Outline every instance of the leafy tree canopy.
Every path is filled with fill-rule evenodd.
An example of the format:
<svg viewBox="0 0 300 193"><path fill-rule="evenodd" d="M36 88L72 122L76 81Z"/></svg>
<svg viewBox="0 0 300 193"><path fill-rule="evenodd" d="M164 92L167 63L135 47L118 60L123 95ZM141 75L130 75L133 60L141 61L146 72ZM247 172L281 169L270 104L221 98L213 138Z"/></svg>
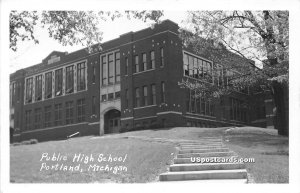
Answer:
<svg viewBox="0 0 300 193"><path fill-rule="evenodd" d="M203 56L215 62L223 65L227 70L232 69L236 69L242 74L231 78L230 82L232 86L237 88L251 86L264 85L269 88L272 81L288 83L289 46L289 16L288 11L190 11L186 24L188 30L181 30L181 36L184 41L185 46L190 48L198 54ZM220 88L216 88L212 85L198 86L184 82L185 86L195 89L202 90L206 87L214 94L228 93L228 89ZM257 63L261 63L264 68L257 67Z"/></svg>
<svg viewBox="0 0 300 193"><path fill-rule="evenodd" d="M19 41L34 41L35 43L39 43L34 32L37 26L41 26L48 30L49 36L63 45L69 45L80 44L89 47L94 44L101 42L102 38L102 33L99 24L100 21L113 20L125 16L129 19L133 18L141 20L145 22L148 20L158 22L163 13L162 11L126 11L122 12L116 11L110 12L98 11L100 12L90 11L44 11L40 12L36 11L11 11L10 16L10 50L17 51Z"/></svg>

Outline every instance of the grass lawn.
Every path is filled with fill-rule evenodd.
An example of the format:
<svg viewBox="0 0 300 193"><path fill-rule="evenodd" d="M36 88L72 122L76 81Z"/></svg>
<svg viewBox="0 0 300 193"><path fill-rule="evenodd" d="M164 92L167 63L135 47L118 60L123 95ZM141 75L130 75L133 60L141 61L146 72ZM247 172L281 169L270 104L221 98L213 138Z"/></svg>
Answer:
<svg viewBox="0 0 300 193"><path fill-rule="evenodd" d="M146 182L157 181L157 176L161 173L166 171L174 154L175 149L172 145L159 143L144 142L140 140L128 139L104 138L97 138L92 140L90 135L89 137L74 138L68 141L57 141L45 142L33 145L11 146L11 160L10 175L11 182L22 183L41 183L45 182L62 183L68 183L75 182L82 183L105 182L125 182L129 183L136 182ZM87 171L89 164L80 163L84 171L78 171L46 170L40 171L41 165L44 160L40 161L43 153L45 153L46 151L51 157L53 153L61 153L61 155L67 155L67 161L60 161L59 163L76 166L72 159L75 153L76 154L82 153L88 155L92 154L95 159L93 163L105 166L108 164L110 166L123 166L127 167L127 171L123 170L115 174L111 171ZM124 157L127 154L126 162L114 162L100 163L96 161L100 153L106 155L112 154L113 157L118 156ZM53 162L48 161L49 165Z"/></svg>
<svg viewBox="0 0 300 193"><path fill-rule="evenodd" d="M175 128L160 130L151 130L137 131L119 134L109 135L98 137L85 137L75 138L68 141L57 141L45 142L33 145L11 146L11 182L52 182L58 183L79 182L130 182L150 182L157 181L160 173L167 171L168 166L173 158L175 150L174 145L167 143L151 142L127 137L130 136L141 136L153 138L184 139L196 140L202 137L220 136L225 140L225 144L244 158L255 158L255 163L251 163L247 164L247 170L256 183L288 183L288 138L275 135L275 130L247 127L230 129L226 128L206 128L179 127ZM120 171L116 174L110 171L100 171L96 172L87 171L89 164L81 163L83 170L79 172L47 170L49 171L40 171L42 162L40 160L43 152L47 152L50 156L54 153L60 153L67 156L68 160L62 162L67 165L75 165L71 159L74 154L82 153L88 155L92 154L96 158L100 153L106 155L121 156L128 155L124 163L117 162L111 163L106 163L112 166L117 166L122 165L127 167L127 171ZM46 163L52 164L51 161Z"/></svg>
<svg viewBox="0 0 300 193"><path fill-rule="evenodd" d="M274 133L270 132L266 133L264 129L254 128L244 127L246 128L237 128L227 132L224 136L227 146L234 151L239 154L240 157L247 158L255 158L255 163L246 163L247 170L251 175L254 179L255 183L289 183L289 142L288 137L279 136Z"/></svg>

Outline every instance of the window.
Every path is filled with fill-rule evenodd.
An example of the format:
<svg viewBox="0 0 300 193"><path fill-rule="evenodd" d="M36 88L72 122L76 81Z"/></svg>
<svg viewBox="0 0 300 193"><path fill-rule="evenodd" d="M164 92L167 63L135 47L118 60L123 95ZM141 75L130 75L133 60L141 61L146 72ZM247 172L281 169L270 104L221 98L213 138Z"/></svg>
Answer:
<svg viewBox="0 0 300 193"><path fill-rule="evenodd" d="M11 106L14 106L15 99L16 93L16 84L14 81L11 85L11 91L10 95L11 97L11 101L10 102Z"/></svg>
<svg viewBox="0 0 300 193"><path fill-rule="evenodd" d="M128 109L129 105L129 91L127 88L125 91L125 109Z"/></svg>
<svg viewBox="0 0 300 193"><path fill-rule="evenodd" d="M114 93L108 93L108 100L110 101L114 99Z"/></svg>
<svg viewBox="0 0 300 193"><path fill-rule="evenodd" d="M67 126L68 124L72 124L73 123L74 111L73 101L69 101L67 102L66 103L66 122Z"/></svg>
<svg viewBox="0 0 300 193"><path fill-rule="evenodd" d="M147 86L143 86L143 105L146 106L148 105L148 89L147 91L148 87Z"/></svg>
<svg viewBox="0 0 300 193"><path fill-rule="evenodd" d="M204 97L199 96L199 95L200 94L190 90L187 96L186 103L187 112L195 113L200 114L212 116L214 116L214 105L212 101L210 100L205 100Z"/></svg>
<svg viewBox="0 0 300 193"><path fill-rule="evenodd" d="M133 57L135 58L134 62L135 60L135 64L134 67L135 65L134 71L135 73L139 72L139 60L138 56Z"/></svg>
<svg viewBox="0 0 300 193"><path fill-rule="evenodd" d="M93 66L93 70L92 83L95 83L96 79L96 68L97 67Z"/></svg>
<svg viewBox="0 0 300 193"><path fill-rule="evenodd" d="M201 101L199 96L196 96L196 113L199 114L201 113Z"/></svg>
<svg viewBox="0 0 300 193"><path fill-rule="evenodd" d="M96 106L97 108L96 102L96 98L94 95L92 98L92 114L95 115L96 115Z"/></svg>
<svg viewBox="0 0 300 193"><path fill-rule="evenodd" d="M62 104L57 104L53 107L55 107L54 114L54 126L57 126L62 125Z"/></svg>
<svg viewBox="0 0 300 193"><path fill-rule="evenodd" d="M107 85L108 84L107 73L107 69L106 56L102 56L102 70L101 68L102 74L102 85Z"/></svg>
<svg viewBox="0 0 300 193"><path fill-rule="evenodd" d="M85 62L83 62L78 64L77 65L77 91L85 90L86 88L86 69Z"/></svg>
<svg viewBox="0 0 300 193"><path fill-rule="evenodd" d="M194 57L193 60L193 66L194 66L193 70L194 68L193 73L194 76L192 77L196 78L200 77L198 75L198 69L197 58Z"/></svg>
<svg viewBox="0 0 300 193"><path fill-rule="evenodd" d="M45 99L52 98L52 72L49 72L45 74Z"/></svg>
<svg viewBox="0 0 300 193"><path fill-rule="evenodd" d="M35 120L34 118L35 129L37 129L41 128L41 112L42 114L41 108L37 108L36 110L35 108Z"/></svg>
<svg viewBox="0 0 300 193"><path fill-rule="evenodd" d="M26 103L30 103L32 102L33 88L33 78L30 78L26 79L26 96L25 100L26 98Z"/></svg>
<svg viewBox="0 0 300 193"><path fill-rule="evenodd" d="M206 101L206 104L205 115L209 115L210 109L210 102L208 101Z"/></svg>
<svg viewBox="0 0 300 193"><path fill-rule="evenodd" d="M215 70L214 68L215 72L215 82L214 83L219 86L222 86L222 66L220 65L215 65Z"/></svg>
<svg viewBox="0 0 300 193"><path fill-rule="evenodd" d="M211 63L207 62L206 61L207 67L207 74L208 82L212 82L212 67Z"/></svg>
<svg viewBox="0 0 300 193"><path fill-rule="evenodd" d="M21 83L17 83L17 102L19 102L21 95Z"/></svg>
<svg viewBox="0 0 300 193"><path fill-rule="evenodd" d="M70 67L66 67L66 78L65 82L66 86L66 94L71 93L75 92L74 91L74 66L68 66Z"/></svg>
<svg viewBox="0 0 300 193"><path fill-rule="evenodd" d="M125 60L125 75L128 75L128 71L129 63L128 57L126 57Z"/></svg>
<svg viewBox="0 0 300 193"><path fill-rule="evenodd" d="M31 112L33 111L29 110L26 110L25 113L25 130L30 130L31 128Z"/></svg>
<svg viewBox="0 0 300 193"><path fill-rule="evenodd" d="M16 85L15 81L12 85L12 104L13 106L16 96Z"/></svg>
<svg viewBox="0 0 300 193"><path fill-rule="evenodd" d="M156 105L156 86L157 85L153 84L151 86L151 105Z"/></svg>
<svg viewBox="0 0 300 193"><path fill-rule="evenodd" d="M185 76L189 76L189 68L188 59L188 55L184 53L183 57L184 67L184 74Z"/></svg>
<svg viewBox="0 0 300 193"><path fill-rule="evenodd" d="M161 82L161 103L165 103L165 82L163 82L165 81Z"/></svg>
<svg viewBox="0 0 300 193"><path fill-rule="evenodd" d="M198 73L198 77L201 78L203 77L203 64L201 59L197 59Z"/></svg>
<svg viewBox="0 0 300 193"><path fill-rule="evenodd" d="M147 60L146 53L143 53L142 56L142 62L141 71L147 70Z"/></svg>
<svg viewBox="0 0 300 193"><path fill-rule="evenodd" d="M200 101L201 107L200 105L201 110L201 114L205 114L206 109L205 111L206 108L206 104L204 98L203 97L199 99L202 101Z"/></svg>
<svg viewBox="0 0 300 193"><path fill-rule="evenodd" d="M101 96L101 101L104 102L107 100L107 95L105 94Z"/></svg>
<svg viewBox="0 0 300 193"><path fill-rule="evenodd" d="M245 112L245 108L243 106L242 101L234 98L231 98L230 114L230 118L231 120L242 121L246 121L246 114L243 112ZM263 106L256 109L256 113L255 113L257 117L256 117L257 119L261 118L265 118L265 106Z"/></svg>
<svg viewBox="0 0 300 193"><path fill-rule="evenodd" d="M113 84L114 82L114 65L113 54L109 54L108 57L108 84Z"/></svg>
<svg viewBox="0 0 300 193"><path fill-rule="evenodd" d="M194 70L193 72L194 66L193 57L189 55L188 57L189 71L189 75L190 77L194 77L194 72L193 74Z"/></svg>
<svg viewBox="0 0 300 193"><path fill-rule="evenodd" d="M55 71L55 96L61 96L62 94L62 82L63 84L62 78L63 76L62 71L63 73L62 69L59 69Z"/></svg>
<svg viewBox="0 0 300 193"><path fill-rule="evenodd" d="M116 75L115 79L115 82L120 82L120 54L121 53L117 52L115 54L115 77Z"/></svg>
<svg viewBox="0 0 300 193"><path fill-rule="evenodd" d="M79 123L85 121L85 99L81 99L77 100L77 122Z"/></svg>
<svg viewBox="0 0 300 193"><path fill-rule="evenodd" d="M212 83L213 79L212 78L213 71L212 73L212 64L199 58L193 56L186 53L184 53L183 56L184 74L186 76L192 77L197 79L202 78L207 81Z"/></svg>
<svg viewBox="0 0 300 193"><path fill-rule="evenodd" d="M115 99L119 99L120 97L120 91L116 92L115 93Z"/></svg>
<svg viewBox="0 0 300 193"><path fill-rule="evenodd" d="M44 126L46 127L50 127L51 125L51 106L46 106L44 110L44 121L45 119Z"/></svg>
<svg viewBox="0 0 300 193"><path fill-rule="evenodd" d="M37 77L36 75L35 82L35 101L39 101L42 100L42 75L38 75Z"/></svg>
<svg viewBox="0 0 300 193"><path fill-rule="evenodd" d="M164 48L160 48L160 66L163 67L165 63L164 58Z"/></svg>
<svg viewBox="0 0 300 193"><path fill-rule="evenodd" d="M140 107L140 93L138 92L140 92L138 87L137 89L136 87L135 92L135 107Z"/></svg>
<svg viewBox="0 0 300 193"><path fill-rule="evenodd" d="M155 53L156 52L152 51L150 53L150 64L149 69L154 69L155 67Z"/></svg>

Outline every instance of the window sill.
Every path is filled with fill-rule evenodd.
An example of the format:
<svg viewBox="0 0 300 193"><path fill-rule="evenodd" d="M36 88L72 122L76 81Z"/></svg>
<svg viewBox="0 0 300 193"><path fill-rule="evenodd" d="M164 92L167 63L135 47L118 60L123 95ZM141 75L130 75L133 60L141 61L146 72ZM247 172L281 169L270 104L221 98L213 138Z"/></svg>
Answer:
<svg viewBox="0 0 300 193"><path fill-rule="evenodd" d="M134 110L145 108L157 106L158 105L146 105L148 106L135 107Z"/></svg>
<svg viewBox="0 0 300 193"><path fill-rule="evenodd" d="M214 84L213 82L209 82L204 80L195 78L193 77L188 76L184 74L184 77L192 79L198 81L205 83Z"/></svg>
<svg viewBox="0 0 300 193"><path fill-rule="evenodd" d="M120 98L115 99L102 101L99 103L107 103L116 101L120 101Z"/></svg>
<svg viewBox="0 0 300 193"><path fill-rule="evenodd" d="M202 114L199 114L195 113L186 112L187 115L192 115L201 116L209 118L217 118L214 116Z"/></svg>
<svg viewBox="0 0 300 193"><path fill-rule="evenodd" d="M115 85L119 85L121 81L117 81L119 82L116 82L112 84L101 85L100 89L101 88L103 88L110 87Z"/></svg>
<svg viewBox="0 0 300 193"><path fill-rule="evenodd" d="M151 69L143 71L133 73L133 75L139 74L151 71L154 71L155 69L156 68L152 69Z"/></svg>

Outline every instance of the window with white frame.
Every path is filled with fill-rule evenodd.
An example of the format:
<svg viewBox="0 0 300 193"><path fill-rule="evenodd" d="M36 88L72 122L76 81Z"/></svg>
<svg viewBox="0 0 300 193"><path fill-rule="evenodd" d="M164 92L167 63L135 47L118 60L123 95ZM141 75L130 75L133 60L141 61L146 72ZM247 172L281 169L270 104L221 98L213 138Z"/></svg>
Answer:
<svg viewBox="0 0 300 193"><path fill-rule="evenodd" d="M27 78L26 80L25 91L26 89L25 102L27 103L31 103L33 98L33 78L31 77L32 78Z"/></svg>
<svg viewBox="0 0 300 193"><path fill-rule="evenodd" d="M52 72L49 72L45 74L45 99L52 98Z"/></svg>
<svg viewBox="0 0 300 193"><path fill-rule="evenodd" d="M42 75L39 75L35 77L35 101L39 101L42 100Z"/></svg>
<svg viewBox="0 0 300 193"><path fill-rule="evenodd" d="M55 70L55 96L60 96L62 95L63 81L63 69L61 68L62 69Z"/></svg>
<svg viewBox="0 0 300 193"><path fill-rule="evenodd" d="M120 52L116 52L115 55L115 82L120 82Z"/></svg>
<svg viewBox="0 0 300 193"><path fill-rule="evenodd" d="M154 69L155 67L155 51L151 51L150 54L150 64L149 69Z"/></svg>
<svg viewBox="0 0 300 193"><path fill-rule="evenodd" d="M73 65L71 66L66 67L65 85L65 92L66 94L73 93L74 91L74 67Z"/></svg>
<svg viewBox="0 0 300 193"><path fill-rule="evenodd" d="M86 62L80 62L82 63L78 63L77 66L77 91L85 90L86 88Z"/></svg>

